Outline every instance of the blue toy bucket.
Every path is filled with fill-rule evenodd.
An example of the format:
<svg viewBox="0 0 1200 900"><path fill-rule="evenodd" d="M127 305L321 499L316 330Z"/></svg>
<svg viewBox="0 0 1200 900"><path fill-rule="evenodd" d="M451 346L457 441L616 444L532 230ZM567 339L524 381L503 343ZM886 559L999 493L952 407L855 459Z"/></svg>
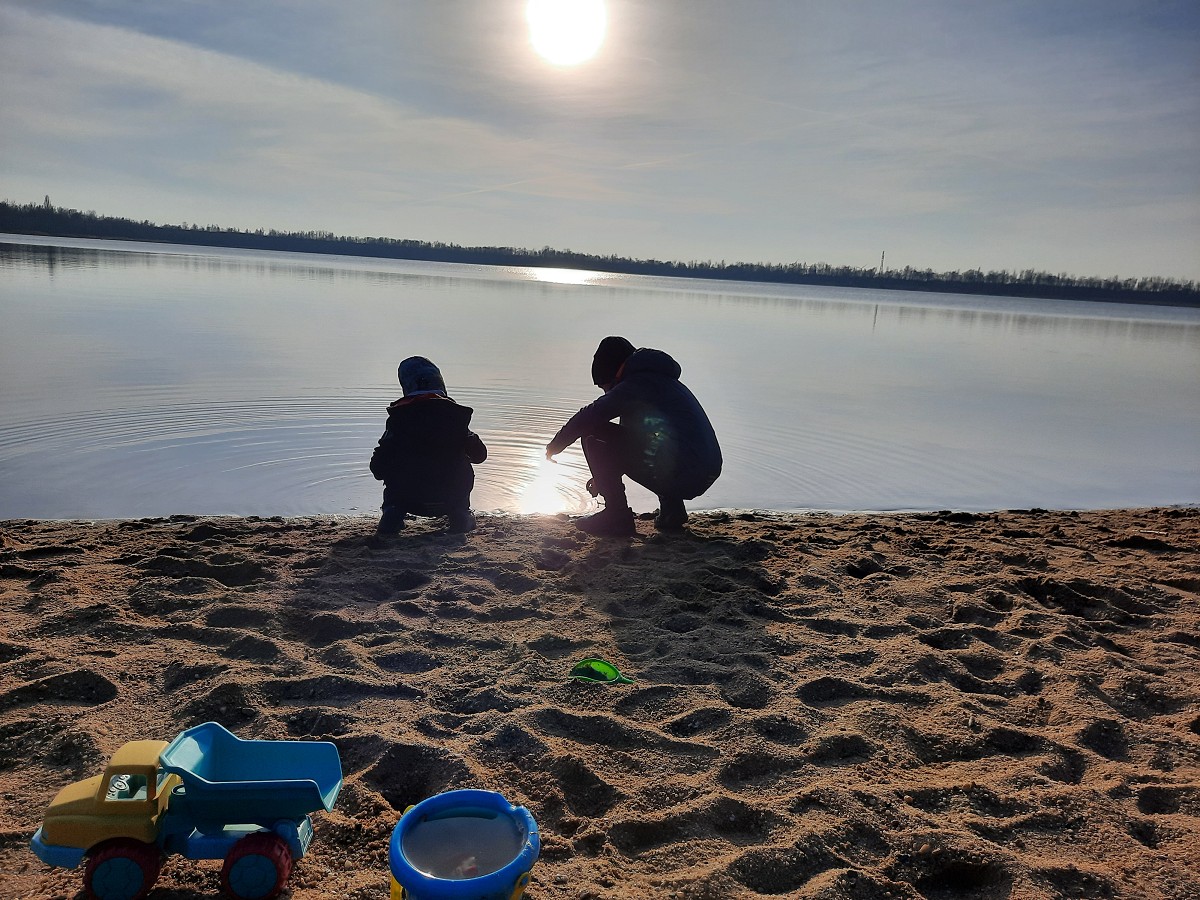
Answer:
<svg viewBox="0 0 1200 900"><path fill-rule="evenodd" d="M477 790L455 790L433 796L407 809L392 832L389 848L389 861L392 877L392 900L518 900L523 894L541 847L536 822L525 807L516 807L497 792Z"/></svg>

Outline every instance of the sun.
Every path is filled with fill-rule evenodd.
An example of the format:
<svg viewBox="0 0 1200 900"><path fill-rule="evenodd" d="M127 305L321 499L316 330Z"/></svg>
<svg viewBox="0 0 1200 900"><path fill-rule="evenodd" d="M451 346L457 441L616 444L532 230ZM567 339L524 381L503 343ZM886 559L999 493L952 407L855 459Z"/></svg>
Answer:
<svg viewBox="0 0 1200 900"><path fill-rule="evenodd" d="M603 0L530 0L526 8L526 17L529 23L531 44L538 54L553 65L570 66L582 63L595 55L604 41L606 26L606 12Z"/></svg>

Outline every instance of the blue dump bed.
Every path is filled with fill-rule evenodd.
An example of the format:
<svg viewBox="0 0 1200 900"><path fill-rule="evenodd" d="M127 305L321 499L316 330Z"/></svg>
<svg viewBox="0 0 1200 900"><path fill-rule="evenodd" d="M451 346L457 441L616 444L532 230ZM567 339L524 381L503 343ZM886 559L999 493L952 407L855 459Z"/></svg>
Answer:
<svg viewBox="0 0 1200 900"><path fill-rule="evenodd" d="M241 740L214 721L188 729L175 738L159 756L162 768L181 777L184 789L171 798L172 812L183 813L200 827L227 824L253 824L268 827L281 820L301 821L310 812L332 809L343 780L337 747L329 742Z"/></svg>

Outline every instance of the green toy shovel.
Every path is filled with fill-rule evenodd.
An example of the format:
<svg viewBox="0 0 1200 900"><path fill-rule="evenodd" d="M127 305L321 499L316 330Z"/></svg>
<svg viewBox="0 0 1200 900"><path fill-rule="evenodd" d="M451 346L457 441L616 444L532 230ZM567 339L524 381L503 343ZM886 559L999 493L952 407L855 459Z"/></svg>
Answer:
<svg viewBox="0 0 1200 900"><path fill-rule="evenodd" d="M627 684L634 683L635 679L622 675L616 666L603 659L595 658L587 658L575 664L570 673L569 677L574 680L595 683L618 684Z"/></svg>

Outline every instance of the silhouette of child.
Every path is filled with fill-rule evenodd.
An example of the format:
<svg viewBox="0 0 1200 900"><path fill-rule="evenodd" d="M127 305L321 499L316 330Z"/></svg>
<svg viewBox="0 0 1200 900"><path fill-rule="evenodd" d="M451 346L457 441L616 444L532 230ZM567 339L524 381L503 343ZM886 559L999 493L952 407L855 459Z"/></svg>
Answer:
<svg viewBox="0 0 1200 900"><path fill-rule="evenodd" d="M401 361L397 372L404 396L389 406L386 427L370 460L370 471L376 479L384 482L382 515L377 526L378 534L395 534L405 527L406 515L447 516L450 533L462 533L474 529L476 520L470 510L470 494L475 480L472 464L483 463L488 452L480 437L468 428L474 409L458 404L447 395L445 383L437 366L424 357L414 356Z"/></svg>
<svg viewBox="0 0 1200 900"><path fill-rule="evenodd" d="M658 494L660 507L654 525L660 531L681 531L688 518L684 501L702 495L721 474L722 455L714 429L698 400L680 380L681 366L668 353L650 348L637 349L624 337L610 335L600 342L591 364L593 381L604 394L572 416L545 447L548 459L580 440L592 477L586 484L590 493L604 497L605 509L576 521L577 528L594 535L622 537L636 534L634 513L627 503L624 476Z"/></svg>

